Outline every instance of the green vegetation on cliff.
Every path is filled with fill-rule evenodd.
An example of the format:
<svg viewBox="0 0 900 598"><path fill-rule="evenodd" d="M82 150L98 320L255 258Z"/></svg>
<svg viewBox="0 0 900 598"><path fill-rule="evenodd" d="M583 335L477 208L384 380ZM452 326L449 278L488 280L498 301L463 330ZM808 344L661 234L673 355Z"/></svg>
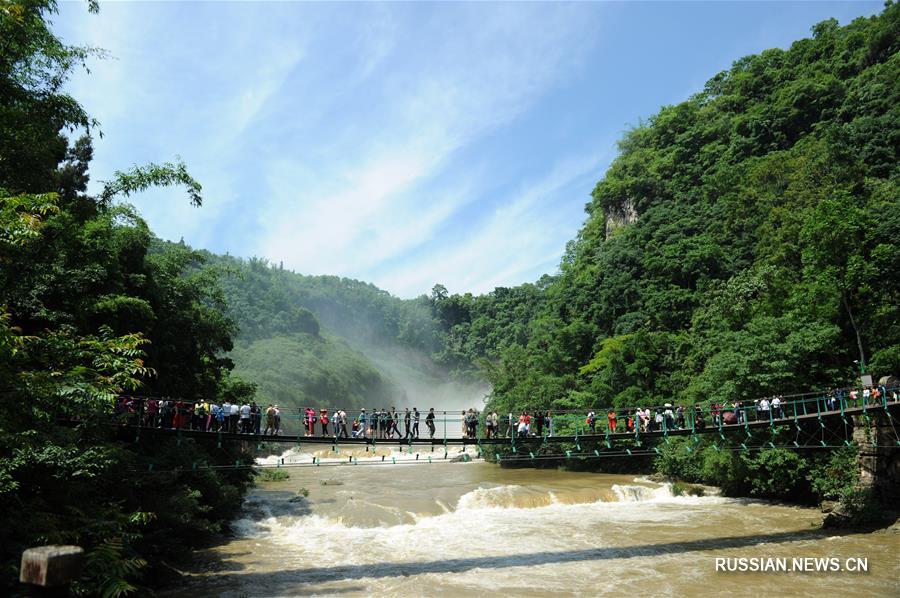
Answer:
<svg viewBox="0 0 900 598"><path fill-rule="evenodd" d="M898 373L900 367L900 191L900 5L888 4L880 16L858 19L842 28L833 20L815 25L812 38L741 59L685 102L669 106L628 132L620 143L620 153L594 190L584 227L568 246L558 274L535 285L499 290L482 297L435 294L436 311L448 340L443 352L458 361L482 363L494 390L491 405L499 409L650 405L671 401L736 400L847 383L854 379L861 350L875 374Z"/></svg>
<svg viewBox="0 0 900 598"><path fill-rule="evenodd" d="M480 405L486 389L469 363L446 359L442 333L433 314L433 302L425 296L410 300L399 299L371 284L334 276L304 276L257 258L247 260L201 252L206 263L203 269L218 274L228 313L238 328L234 349L228 356L234 362L236 374L257 384L261 402L277 404L289 413L304 406L340 407L346 409L416 405L454 408ZM160 248L185 247L181 244L159 243Z"/></svg>
<svg viewBox="0 0 900 598"><path fill-rule="evenodd" d="M841 28L833 19L814 26L812 38L741 59L685 102L665 108L624 135L618 156L594 190L583 228L567 248L558 273L539 282L478 297L449 295L437 286L433 298L447 341L442 354L461 363L480 363L494 390L488 405L500 411L649 406L672 402L730 402L853 383L861 354L875 376L900 373L900 92L900 6L889 2L881 15L856 20ZM751 454L716 450L704 442L692 451L675 441L655 463L659 471L683 480L721 485L728 494L800 500L841 499L849 510L864 511L869 499L855 488L852 450L830 455L774 449Z"/></svg>

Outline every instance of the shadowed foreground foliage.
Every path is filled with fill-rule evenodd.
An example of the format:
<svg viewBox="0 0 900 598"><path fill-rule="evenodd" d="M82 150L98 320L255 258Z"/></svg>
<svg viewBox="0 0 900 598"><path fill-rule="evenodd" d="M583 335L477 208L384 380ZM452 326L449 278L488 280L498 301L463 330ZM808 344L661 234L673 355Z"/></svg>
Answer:
<svg viewBox="0 0 900 598"><path fill-rule="evenodd" d="M148 446L105 425L118 393L140 392L214 398L236 386L252 393L252 386L237 384L230 374L231 363L220 355L231 348L235 325L225 316L223 298L213 273L198 270L202 255L177 246L151 255L152 234L133 209L114 200L153 185L185 185L192 203L201 204L200 186L181 164L149 165L116 174L97 198L85 194L92 151L89 134L73 139L63 133L88 132L95 124L62 88L71 70L97 51L66 46L49 31L47 19L56 11L55 1L0 2L0 326L0 593L7 595L25 591L17 585L19 556L24 548L49 543L74 543L87 550L87 567L72 587L74 594L114 596L135 592L143 580L152 579L168 559L176 559L220 530L238 508L251 476L247 471L212 472L197 465L248 461L236 448L160 439ZM83 421L77 426L60 423L74 417Z"/></svg>

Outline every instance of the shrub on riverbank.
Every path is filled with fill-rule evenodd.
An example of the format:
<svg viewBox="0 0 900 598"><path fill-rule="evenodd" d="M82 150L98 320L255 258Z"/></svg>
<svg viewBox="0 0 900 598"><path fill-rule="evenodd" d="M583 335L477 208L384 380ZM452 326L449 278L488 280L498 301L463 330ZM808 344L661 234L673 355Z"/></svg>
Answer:
<svg viewBox="0 0 900 598"><path fill-rule="evenodd" d="M267 468L254 471L260 481L268 482L283 481L289 480L290 476L289 472L283 469L271 468Z"/></svg>
<svg viewBox="0 0 900 598"><path fill-rule="evenodd" d="M823 500L837 500L849 495L858 482L855 459L857 449L849 447L830 452L811 452L803 454L787 449L767 449L759 451L743 451L740 446L714 445L710 439L702 439L698 442L679 438L660 446L660 455L653 461L656 472L673 479L719 486L726 496L747 496L783 500L807 504L816 504Z"/></svg>
<svg viewBox="0 0 900 598"><path fill-rule="evenodd" d="M663 446L654 464L658 473L673 480L673 494L684 489L682 481L718 485L726 496L747 496L788 501L803 504L827 504L824 527L866 529L890 523L898 515L870 488L860 488L857 461L858 451L857 447L847 447L827 452L810 452L803 454L787 449L770 449L757 452L747 452L728 447L712 448L709 440L701 441L699 445L685 439L673 439L670 443Z"/></svg>

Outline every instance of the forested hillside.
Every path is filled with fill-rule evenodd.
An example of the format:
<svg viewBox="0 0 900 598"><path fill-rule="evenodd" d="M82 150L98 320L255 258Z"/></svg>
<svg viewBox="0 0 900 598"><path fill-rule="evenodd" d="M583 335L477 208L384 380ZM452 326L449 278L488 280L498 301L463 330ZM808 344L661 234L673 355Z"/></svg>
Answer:
<svg viewBox="0 0 900 598"><path fill-rule="evenodd" d="M594 190L583 228L568 246L558 274L539 283L479 296L436 296L436 312L448 337L444 351L456 360L484 363L493 391L492 405L498 408L580 408L603 405L660 404L665 401L733 400L848 383L860 373L856 361L863 355L869 371L879 375L900 373L900 159L900 6L889 4L880 16L858 19L842 28L833 20L815 25L812 38L741 59L685 102L665 108L628 132L620 143L620 153Z"/></svg>
<svg viewBox="0 0 900 598"><path fill-rule="evenodd" d="M204 252L204 271L218 278L229 314L238 329L233 351L227 355L235 364L235 373L257 385L260 400L275 403L289 411L311 405L350 409L397 406L431 406L452 409L481 405L488 389L468 362L443 359L444 336L434 316L434 302L425 296L403 301L369 283L333 276L305 276L258 258L246 260ZM159 249L186 248L181 244L158 242Z"/></svg>
<svg viewBox="0 0 900 598"><path fill-rule="evenodd" d="M224 352L231 349L235 326L223 311L224 303L213 272L198 269L204 257L181 246L150 254L153 235L138 214L120 199L155 184L186 186L189 200L199 208L202 190L181 163L143 166L117 173L96 196L86 193L96 123L64 89L65 80L96 50L68 46L50 31L48 20L56 11L56 2L0 3L0 351L0 594L32 594L18 583L18 565L24 548L45 544L78 544L86 550L86 565L70 590L77 596L117 596L135 592L141 580L159 580L167 559L176 559L221 529L238 509L251 477L250 471L197 468L197 464L247 464L250 458L237 447L162 438L152 443L121 435L109 426L116 398L123 392L238 400L252 398L253 387L233 377Z"/></svg>

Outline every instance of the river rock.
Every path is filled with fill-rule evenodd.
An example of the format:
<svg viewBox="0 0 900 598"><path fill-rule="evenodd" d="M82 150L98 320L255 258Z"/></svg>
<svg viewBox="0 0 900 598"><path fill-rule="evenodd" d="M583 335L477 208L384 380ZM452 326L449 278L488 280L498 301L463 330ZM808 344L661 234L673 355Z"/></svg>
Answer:
<svg viewBox="0 0 900 598"><path fill-rule="evenodd" d="M822 501L820 507L821 513L829 513L833 512L838 505L838 501L826 501Z"/></svg>

